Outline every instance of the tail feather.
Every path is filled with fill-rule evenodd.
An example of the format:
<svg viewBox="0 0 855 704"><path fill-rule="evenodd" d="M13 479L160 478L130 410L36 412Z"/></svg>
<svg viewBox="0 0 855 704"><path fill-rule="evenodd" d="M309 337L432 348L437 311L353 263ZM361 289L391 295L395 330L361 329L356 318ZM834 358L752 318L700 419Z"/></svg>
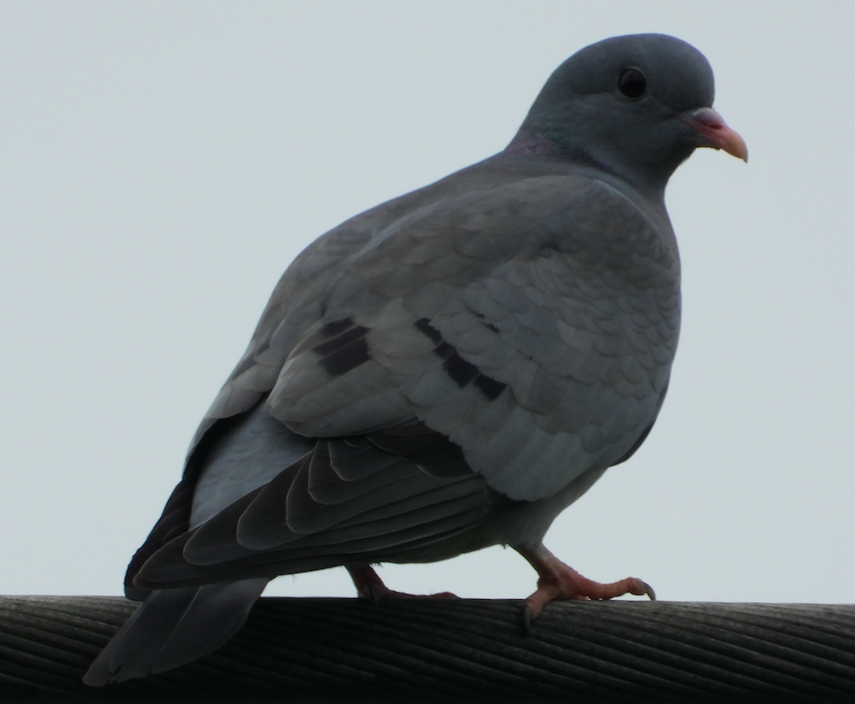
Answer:
<svg viewBox="0 0 855 704"><path fill-rule="evenodd" d="M245 622L251 608L268 582L266 577L192 587L152 591L91 665L83 680L88 685L99 686L169 670L196 660L214 651L235 635Z"/></svg>

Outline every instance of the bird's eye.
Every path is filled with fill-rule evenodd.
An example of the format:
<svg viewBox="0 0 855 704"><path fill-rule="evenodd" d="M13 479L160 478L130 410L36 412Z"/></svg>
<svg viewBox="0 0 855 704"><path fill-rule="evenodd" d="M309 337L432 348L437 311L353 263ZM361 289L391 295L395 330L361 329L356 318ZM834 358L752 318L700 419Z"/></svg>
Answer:
<svg viewBox="0 0 855 704"><path fill-rule="evenodd" d="M639 99L646 93L647 82L645 76L639 69L629 67L622 70L618 77L617 84L618 89L622 95L630 99Z"/></svg>

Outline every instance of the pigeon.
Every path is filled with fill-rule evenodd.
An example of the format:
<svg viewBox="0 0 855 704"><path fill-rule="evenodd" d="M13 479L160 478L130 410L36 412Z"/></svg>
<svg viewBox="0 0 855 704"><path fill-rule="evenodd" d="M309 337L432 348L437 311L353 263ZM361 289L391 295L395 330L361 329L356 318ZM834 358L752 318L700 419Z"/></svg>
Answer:
<svg viewBox="0 0 855 704"><path fill-rule="evenodd" d="M719 149L747 161L746 142L712 109L715 79L706 57L686 42L664 34L644 34L609 38L577 51L551 75L514 138L502 152L354 217L315 240L290 265L276 286L246 351L205 416L190 446L183 475L152 531L129 563L125 584L126 597L143 602L95 660L83 681L95 686L163 672L194 661L222 646L239 630L268 582L276 576L345 566L360 597L376 601L403 596L385 586L371 565L438 561L494 545L511 546L539 573L536 591L523 603L529 620L555 599L601 600L629 594L654 596L651 587L635 577L605 585L585 578L546 549L542 539L556 516L588 490L608 468L628 460L650 433L667 391L680 323L680 268L676 239L664 205L664 190L671 174L698 146Z"/></svg>

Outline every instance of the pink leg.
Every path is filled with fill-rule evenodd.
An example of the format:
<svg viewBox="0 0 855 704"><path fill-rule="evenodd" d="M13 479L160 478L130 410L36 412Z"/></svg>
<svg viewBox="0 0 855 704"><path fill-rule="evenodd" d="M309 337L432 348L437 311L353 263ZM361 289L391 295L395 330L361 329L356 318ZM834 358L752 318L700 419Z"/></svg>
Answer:
<svg viewBox="0 0 855 704"><path fill-rule="evenodd" d="M354 583L359 597L377 603L389 598L418 598L422 597L441 598L458 598L453 593L445 592L428 595L416 595L395 591L388 588L370 565L345 565Z"/></svg>
<svg viewBox="0 0 855 704"><path fill-rule="evenodd" d="M586 578L556 557L542 545L532 550L516 548L519 553L532 565L539 575L537 590L526 599L526 623L537 618L548 603L554 600L606 600L627 594L646 595L655 601L655 593L648 584L637 578L627 578L613 583L603 584Z"/></svg>

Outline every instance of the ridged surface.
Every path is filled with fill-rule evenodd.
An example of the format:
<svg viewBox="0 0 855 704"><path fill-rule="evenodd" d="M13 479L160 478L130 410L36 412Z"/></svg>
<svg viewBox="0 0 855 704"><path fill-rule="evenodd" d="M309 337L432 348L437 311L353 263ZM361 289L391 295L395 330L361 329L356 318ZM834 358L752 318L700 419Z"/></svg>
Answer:
<svg viewBox="0 0 855 704"><path fill-rule="evenodd" d="M0 702L23 701L277 701L290 702L337 701L575 701L855 701L855 606L631 602L558 603L550 605L527 636L521 628L521 603L509 601L402 599L377 606L352 599L262 599L254 608L244 629L219 652L177 671L99 689L84 686L80 679L94 656L137 605L113 597L0 597Z"/></svg>

